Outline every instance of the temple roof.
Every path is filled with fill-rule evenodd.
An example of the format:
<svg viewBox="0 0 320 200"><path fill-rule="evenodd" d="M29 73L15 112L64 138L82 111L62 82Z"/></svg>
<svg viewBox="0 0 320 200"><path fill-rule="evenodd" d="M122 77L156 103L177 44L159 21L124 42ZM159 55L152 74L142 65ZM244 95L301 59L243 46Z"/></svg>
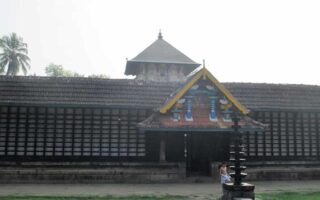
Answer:
<svg viewBox="0 0 320 200"><path fill-rule="evenodd" d="M169 99L171 94L181 88L181 84L175 83L156 82L121 79L74 78L70 77L44 77L22 76L0 76L0 104L45 105L99 106L130 107L135 108L158 109ZM299 110L320 111L320 86L312 85L278 84L254 83L222 83L239 102L251 110Z"/></svg>
<svg viewBox="0 0 320 200"><path fill-rule="evenodd" d="M249 110L238 101L216 78L205 68L201 68L200 70L196 70L195 72L190 74L190 75L186 81L182 86L182 87L175 91L170 95L170 97L160 109L160 113L165 113L193 86L202 79L208 79L211 83L213 85L229 100L230 100L237 110L238 109L242 114L246 114L245 115L249 113Z"/></svg>
<svg viewBox="0 0 320 200"><path fill-rule="evenodd" d="M192 60L184 54L170 44L162 38L161 32L160 32L157 40L154 42L134 58L130 60L127 61L125 73L127 75L136 75L137 73L137 63L159 63L176 64L183 65L187 68L191 68L189 70L190 72L196 68L201 65Z"/></svg>

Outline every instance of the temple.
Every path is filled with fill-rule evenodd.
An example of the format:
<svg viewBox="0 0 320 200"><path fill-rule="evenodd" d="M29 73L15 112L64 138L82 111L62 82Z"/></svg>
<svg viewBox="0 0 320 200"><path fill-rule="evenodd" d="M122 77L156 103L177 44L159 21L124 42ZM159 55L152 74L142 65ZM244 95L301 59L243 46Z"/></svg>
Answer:
<svg viewBox="0 0 320 200"><path fill-rule="evenodd" d="M126 75L132 75L136 76L136 79L139 80L165 82L182 82L186 80L187 75L201 65L196 63L163 39L161 31L158 36L158 39L133 59L127 61L125 72Z"/></svg>
<svg viewBox="0 0 320 200"><path fill-rule="evenodd" d="M0 163L2 182L8 182L16 180L24 181L85 182L161 182L183 180L188 177L203 176L214 176L216 163L229 160L232 128L232 116L236 114L239 118L240 131L248 165L259 167L282 167L281 178L300 177L298 173L294 175L292 169L287 176L282 173L291 166L299 167L314 167L320 165L320 86L304 85L247 83L221 83L208 69L193 61L170 44L159 34L157 40L135 57L127 61L125 75L134 75L135 79L110 79L63 77L0 76ZM278 174L263 177L263 173L253 174L251 178L278 178ZM308 178L308 174L303 174L303 178Z"/></svg>

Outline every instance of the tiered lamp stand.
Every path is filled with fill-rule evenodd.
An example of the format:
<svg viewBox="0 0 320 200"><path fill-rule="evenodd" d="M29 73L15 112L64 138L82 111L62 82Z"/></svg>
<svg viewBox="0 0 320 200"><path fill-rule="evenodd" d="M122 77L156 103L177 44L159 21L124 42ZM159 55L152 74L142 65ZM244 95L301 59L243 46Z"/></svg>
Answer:
<svg viewBox="0 0 320 200"><path fill-rule="evenodd" d="M244 150L243 152L244 147L242 144L242 138L241 140L242 135L239 130L240 128L239 121L239 117L235 115L232 119L234 124L233 127L233 145L231 145L230 158L230 162L234 164L229 168L235 172L229 174L233 178L234 182L226 183L223 184L223 194L222 199L225 200L234 200L255 199L254 194L254 190L255 186L251 184L242 182L242 179L246 177L248 175L242 171L246 170L246 166L240 164L245 161L245 155Z"/></svg>

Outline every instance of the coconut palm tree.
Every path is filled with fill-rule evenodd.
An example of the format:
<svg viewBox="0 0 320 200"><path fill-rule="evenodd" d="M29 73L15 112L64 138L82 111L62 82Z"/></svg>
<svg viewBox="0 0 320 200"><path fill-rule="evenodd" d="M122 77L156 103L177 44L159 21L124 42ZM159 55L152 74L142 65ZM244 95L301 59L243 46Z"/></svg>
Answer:
<svg viewBox="0 0 320 200"><path fill-rule="evenodd" d="M26 55L28 54L27 45L28 44L24 43L22 37L18 37L16 33L12 33L8 36L3 36L0 40L0 48L2 48L2 52L0 54L0 74L13 75L17 75L21 69L25 76L26 75L28 70L30 67L30 58Z"/></svg>

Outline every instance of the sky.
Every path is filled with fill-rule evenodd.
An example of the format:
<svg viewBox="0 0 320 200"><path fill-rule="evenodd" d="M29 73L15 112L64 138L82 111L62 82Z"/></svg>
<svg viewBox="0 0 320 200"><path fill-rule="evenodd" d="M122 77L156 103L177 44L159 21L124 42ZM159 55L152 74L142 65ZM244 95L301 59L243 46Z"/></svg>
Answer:
<svg viewBox="0 0 320 200"><path fill-rule="evenodd" d="M126 58L132 59L157 39L158 32L161 28L164 39L196 62L201 63L204 58L206 66L219 81L226 82L252 82L306 84L320 85L320 1L303 0L196 0L61 0L0 0L0 37L15 32L22 37L28 45L31 67L30 74L45 75L44 68L50 63L61 64L65 68L85 75L94 74L105 74L113 78L134 78L124 75Z"/></svg>

